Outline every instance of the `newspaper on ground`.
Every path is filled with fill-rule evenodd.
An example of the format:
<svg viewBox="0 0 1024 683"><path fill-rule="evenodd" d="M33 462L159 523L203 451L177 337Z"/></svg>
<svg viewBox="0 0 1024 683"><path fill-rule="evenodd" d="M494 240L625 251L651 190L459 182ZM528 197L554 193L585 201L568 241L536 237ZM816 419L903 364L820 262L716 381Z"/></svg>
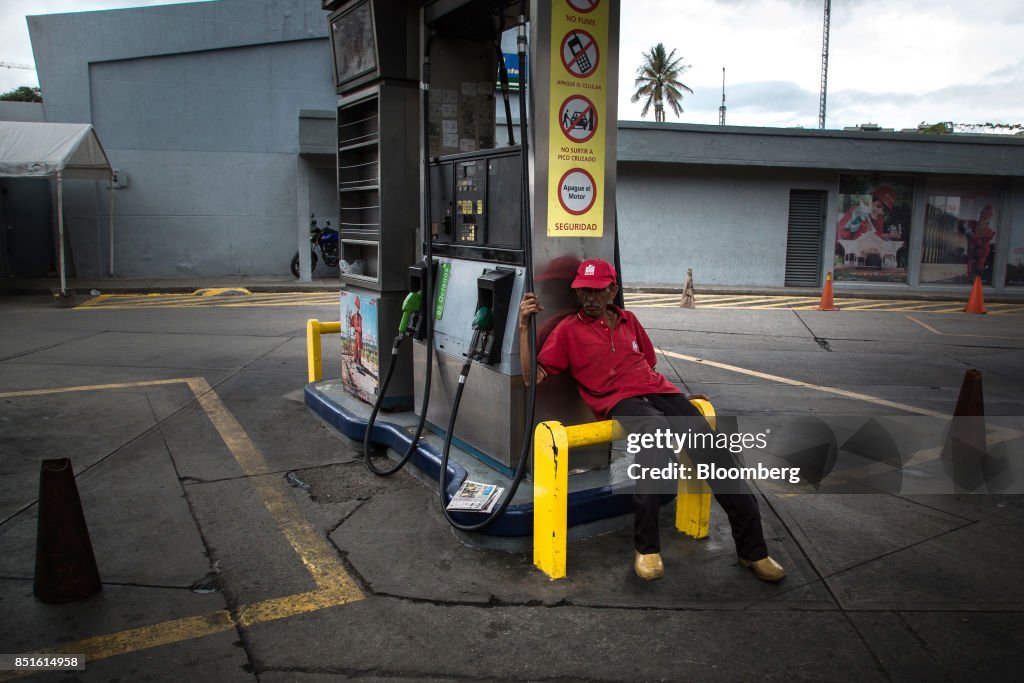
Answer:
<svg viewBox="0 0 1024 683"><path fill-rule="evenodd" d="M447 510L455 510L489 512L495 505L505 489L493 484L486 484L467 480L463 483L447 505Z"/></svg>

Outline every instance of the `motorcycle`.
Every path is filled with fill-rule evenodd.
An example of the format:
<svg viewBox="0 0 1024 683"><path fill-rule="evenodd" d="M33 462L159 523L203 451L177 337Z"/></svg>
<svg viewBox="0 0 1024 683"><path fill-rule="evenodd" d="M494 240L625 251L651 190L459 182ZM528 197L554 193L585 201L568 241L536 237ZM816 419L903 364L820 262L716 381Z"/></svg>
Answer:
<svg viewBox="0 0 1024 683"><path fill-rule="evenodd" d="M329 219L323 228L319 227L314 214L311 214L310 229L311 253L310 270L311 274L318 264L317 252L325 264L330 267L337 267L339 263L339 233L331 227ZM291 271L294 277L300 277L300 254L296 252L291 262Z"/></svg>

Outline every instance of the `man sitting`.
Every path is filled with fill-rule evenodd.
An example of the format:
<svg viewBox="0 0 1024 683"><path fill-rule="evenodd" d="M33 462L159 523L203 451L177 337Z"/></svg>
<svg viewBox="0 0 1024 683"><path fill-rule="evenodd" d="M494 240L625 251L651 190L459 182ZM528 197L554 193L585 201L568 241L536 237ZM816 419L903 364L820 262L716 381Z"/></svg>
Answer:
<svg viewBox="0 0 1024 683"><path fill-rule="evenodd" d="M619 290L614 266L599 258L581 262L572 283L581 310L559 322L546 339L537 356L537 383L566 370L577 384L580 395L598 419L616 418L643 434L669 428L668 418L680 417L701 418L700 413L680 390L654 369L656 362L654 347L635 315L611 304ZM715 497L729 518L740 564L751 569L760 580L775 582L785 578L784 568L768 555L757 501L744 481L709 481ZM637 485L634 531L634 570L641 579L654 580L663 576L658 519L660 496L643 485ZM529 317L543 310L535 293L524 293L519 310L520 356L524 381L529 382L532 360L529 353ZM732 468L736 464L727 448L689 448L687 453L693 462ZM670 451L650 449L636 456L647 463L663 462L674 455ZM711 431L704 419L691 420L697 430ZM706 398L698 394L690 398Z"/></svg>

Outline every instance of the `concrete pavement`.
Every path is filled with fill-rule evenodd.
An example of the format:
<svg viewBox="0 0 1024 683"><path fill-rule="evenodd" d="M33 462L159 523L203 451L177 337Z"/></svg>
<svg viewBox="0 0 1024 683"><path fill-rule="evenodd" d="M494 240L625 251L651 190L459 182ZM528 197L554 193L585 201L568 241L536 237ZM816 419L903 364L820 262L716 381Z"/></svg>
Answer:
<svg viewBox="0 0 1024 683"><path fill-rule="evenodd" d="M300 403L305 376L304 320L336 318L336 304L276 308L56 309L47 296L0 297L0 562L0 652L16 654L70 648L94 654L80 680L208 680L323 681L357 679L590 680L1016 680L1023 660L1022 495L885 494L761 495L768 545L790 574L780 586L761 583L737 565L723 512L714 504L710 539L696 542L672 534L668 508L662 524L666 577L648 584L632 575L629 520L614 532L569 544L568 579L552 583L532 568L530 556L466 546L445 524L434 493L406 472L382 481L365 471L356 445L329 432ZM988 414L1019 417L1024 403L1024 321L1017 317L915 314L938 334L895 312L738 311L664 308L637 311L664 356L660 368L688 391L710 394L721 414L893 414L900 411L835 390L949 415L966 367L979 367L983 373ZM69 605L44 605L32 597L39 459L71 456L104 587L100 595ZM338 354L325 351L325 377L339 373ZM50 672L26 680L64 680ZM1006 442L1019 456L1021 436ZM212 582L218 592L195 592Z"/></svg>

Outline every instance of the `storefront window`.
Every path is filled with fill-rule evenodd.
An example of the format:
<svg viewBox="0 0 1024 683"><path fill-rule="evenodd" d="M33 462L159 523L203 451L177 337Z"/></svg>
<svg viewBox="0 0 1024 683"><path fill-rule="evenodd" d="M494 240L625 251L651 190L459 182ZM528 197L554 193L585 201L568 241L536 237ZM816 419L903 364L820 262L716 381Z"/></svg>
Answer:
<svg viewBox="0 0 1024 683"><path fill-rule="evenodd" d="M971 284L978 275L987 286L992 283L999 218L1000 197L998 191L988 188L949 185L929 188L925 220L920 282L924 283Z"/></svg>
<svg viewBox="0 0 1024 683"><path fill-rule="evenodd" d="M1005 284L1008 286L1024 286L1024 222L1018 220L1011 230Z"/></svg>
<svg viewBox="0 0 1024 683"><path fill-rule="evenodd" d="M907 177L868 175L844 175L840 177L834 276L836 280L880 282L907 282L907 247L912 216L913 179Z"/></svg>

